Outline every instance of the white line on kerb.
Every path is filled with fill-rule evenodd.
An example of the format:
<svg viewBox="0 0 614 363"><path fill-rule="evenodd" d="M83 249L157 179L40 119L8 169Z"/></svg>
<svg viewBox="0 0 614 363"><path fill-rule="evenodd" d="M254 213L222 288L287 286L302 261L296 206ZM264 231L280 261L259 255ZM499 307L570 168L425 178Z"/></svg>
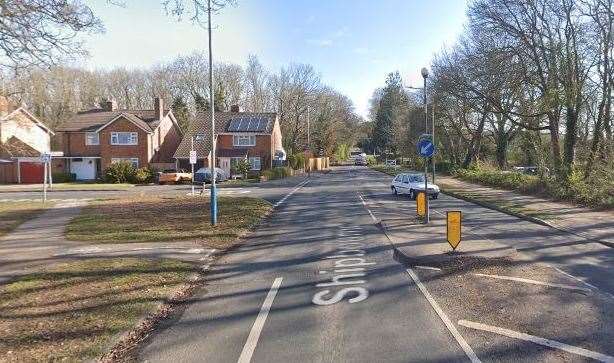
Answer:
<svg viewBox="0 0 614 363"><path fill-rule="evenodd" d="M428 270L441 271L441 268L434 267L428 266L421 266L415 265L417 266L413 266L416 268Z"/></svg>
<svg viewBox="0 0 614 363"><path fill-rule="evenodd" d="M574 354L597 360L603 362L614 363L614 357L592 351L560 342L535 336L507 329L459 319L458 324L465 327L477 330L485 331L509 337L532 342L541 345L565 351Z"/></svg>
<svg viewBox="0 0 614 363"><path fill-rule="evenodd" d="M274 299L281 285L283 278L280 277L275 279L265 299L244 346L237 363L248 363L250 362L258 341L260 335Z"/></svg>
<svg viewBox="0 0 614 363"><path fill-rule="evenodd" d="M371 217L375 223L378 223L379 221L374 215L370 209L369 209L367 204L363 198L363 196L359 193L357 193L363 205L368 212Z"/></svg>
<svg viewBox="0 0 614 363"><path fill-rule="evenodd" d="M597 287L587 282L580 278L570 274L556 267L553 267L554 269L562 274L575 280L589 287L590 288L595 290L599 290Z"/></svg>
<svg viewBox="0 0 614 363"><path fill-rule="evenodd" d="M414 282L430 304L431 306L443 322L452 335L456 340L472 363L477 363L481 362L473 350L458 331L448 317L439 306L415 273L411 268L406 270Z"/></svg>
<svg viewBox="0 0 614 363"><path fill-rule="evenodd" d="M544 286L560 288L564 289L591 292L591 290L586 288L568 285L552 283L548 283L535 280L509 276L491 275L478 273L474 273L474 275L496 279L506 280L526 283Z"/></svg>
<svg viewBox="0 0 614 363"><path fill-rule="evenodd" d="M309 180L310 179L307 179L299 184L291 191L280 200L274 204L274 207L277 207L285 202L287 198L288 198L292 195L297 191L303 187Z"/></svg>

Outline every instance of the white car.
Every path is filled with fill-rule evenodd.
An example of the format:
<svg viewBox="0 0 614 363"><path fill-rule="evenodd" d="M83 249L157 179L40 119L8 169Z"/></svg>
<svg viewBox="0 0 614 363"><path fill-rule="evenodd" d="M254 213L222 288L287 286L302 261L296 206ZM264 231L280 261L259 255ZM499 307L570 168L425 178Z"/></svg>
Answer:
<svg viewBox="0 0 614 363"><path fill-rule="evenodd" d="M408 194L410 198L415 200L418 193L424 191L424 175L416 173L403 173L395 176L391 184L391 190L394 195L404 194ZM439 186L428 182L427 187L427 194L433 199L437 199L440 191Z"/></svg>

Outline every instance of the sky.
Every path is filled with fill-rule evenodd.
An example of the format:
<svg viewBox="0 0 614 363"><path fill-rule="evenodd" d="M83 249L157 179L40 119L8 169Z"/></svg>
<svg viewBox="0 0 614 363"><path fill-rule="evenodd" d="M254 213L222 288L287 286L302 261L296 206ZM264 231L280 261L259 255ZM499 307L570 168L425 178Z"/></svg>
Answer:
<svg viewBox="0 0 614 363"><path fill-rule="evenodd" d="M245 64L249 55L256 55L262 64L273 72L290 63L310 63L320 75L323 82L352 99L357 113L367 116L369 100L375 89L383 86L388 73L399 70L406 86L419 86L421 82L420 69L429 65L434 55L446 46L452 46L464 27L466 0L236 0L237 4L223 9L214 16L213 47L215 61ZM86 37L86 45L91 55L84 65L89 68L144 68L171 60L178 56L207 50L206 32L186 19L179 20L166 14L160 0L124 0L125 7L112 6L105 0L85 0L104 24L106 32Z"/></svg>

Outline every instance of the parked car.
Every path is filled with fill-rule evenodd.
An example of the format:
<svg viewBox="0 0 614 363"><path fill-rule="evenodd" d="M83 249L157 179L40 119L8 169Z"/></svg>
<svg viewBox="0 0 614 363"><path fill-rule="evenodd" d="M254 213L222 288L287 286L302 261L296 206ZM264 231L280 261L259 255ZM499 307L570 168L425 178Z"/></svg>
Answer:
<svg viewBox="0 0 614 363"><path fill-rule="evenodd" d="M408 194L411 199L415 200L418 193L424 191L424 175L416 173L403 173L396 175L391 184L391 192L396 195L403 194ZM439 187L436 185L431 183L427 183L427 194L433 199L437 199L440 191Z"/></svg>
<svg viewBox="0 0 614 363"><path fill-rule="evenodd" d="M355 157L354 162L355 165L360 166L366 166L367 164L367 155L363 153Z"/></svg>
<svg viewBox="0 0 614 363"><path fill-rule="evenodd" d="M191 182L192 178L192 174L183 170L165 170L158 173L158 184L173 184L185 182Z"/></svg>
<svg viewBox="0 0 614 363"><path fill-rule="evenodd" d="M194 177L194 183L211 183L211 172L210 168L200 168L195 172ZM216 182L222 182L227 180L229 176L227 174L224 170L219 168L215 168L216 174Z"/></svg>
<svg viewBox="0 0 614 363"><path fill-rule="evenodd" d="M397 167L397 160L393 159L386 159L385 162L385 166L392 167Z"/></svg>

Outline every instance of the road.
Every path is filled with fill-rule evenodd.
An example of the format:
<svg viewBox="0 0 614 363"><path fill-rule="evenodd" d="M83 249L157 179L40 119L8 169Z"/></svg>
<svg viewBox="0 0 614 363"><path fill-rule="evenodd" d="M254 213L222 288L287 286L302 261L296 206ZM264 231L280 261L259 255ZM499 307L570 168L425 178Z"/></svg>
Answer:
<svg viewBox="0 0 614 363"><path fill-rule="evenodd" d="M456 310L459 300L471 301L477 295L488 301L510 287L499 281L482 283L469 297L457 291L458 281L434 271L411 269L399 262L386 235L377 222L391 212L401 218L411 211L412 202L400 197L388 204L376 202L391 200L386 177L365 168L346 167L336 169L328 174L314 176L282 202L264 225L246 240L243 245L208 268L206 285L173 318L164 322L137 353L137 360L151 362L179 361L184 362L281 362L384 361L389 362L514 361L552 361L585 359L574 346L571 353L492 334L476 333L460 324L462 319L470 316L488 317L491 309L485 312L470 304L465 312ZM527 224L496 212L479 210L477 206L448 197L443 197L433 203L434 209L459 208L467 211L468 224L482 233L503 235L510 245L537 246L543 238L553 238L558 247L530 251L533 262L548 259L594 283L604 292L613 293L606 278L597 276L600 271L587 269L579 271L573 263L572 253L584 264L578 249L583 246L561 235L548 235L542 226ZM570 297L548 287L529 285L513 302L525 307L528 293L548 304L554 299L569 302ZM599 352L614 354L606 343L613 336L609 321L604 333L589 342L575 342ZM613 250L592 246L585 258L599 258L612 266ZM612 303L600 294L578 303L573 308L595 309L595 299L610 308ZM537 310L526 309L516 321L534 323ZM597 331L579 328L573 333L586 338ZM523 229L521 238L512 238L519 222ZM549 339L567 337L554 328Z"/></svg>

